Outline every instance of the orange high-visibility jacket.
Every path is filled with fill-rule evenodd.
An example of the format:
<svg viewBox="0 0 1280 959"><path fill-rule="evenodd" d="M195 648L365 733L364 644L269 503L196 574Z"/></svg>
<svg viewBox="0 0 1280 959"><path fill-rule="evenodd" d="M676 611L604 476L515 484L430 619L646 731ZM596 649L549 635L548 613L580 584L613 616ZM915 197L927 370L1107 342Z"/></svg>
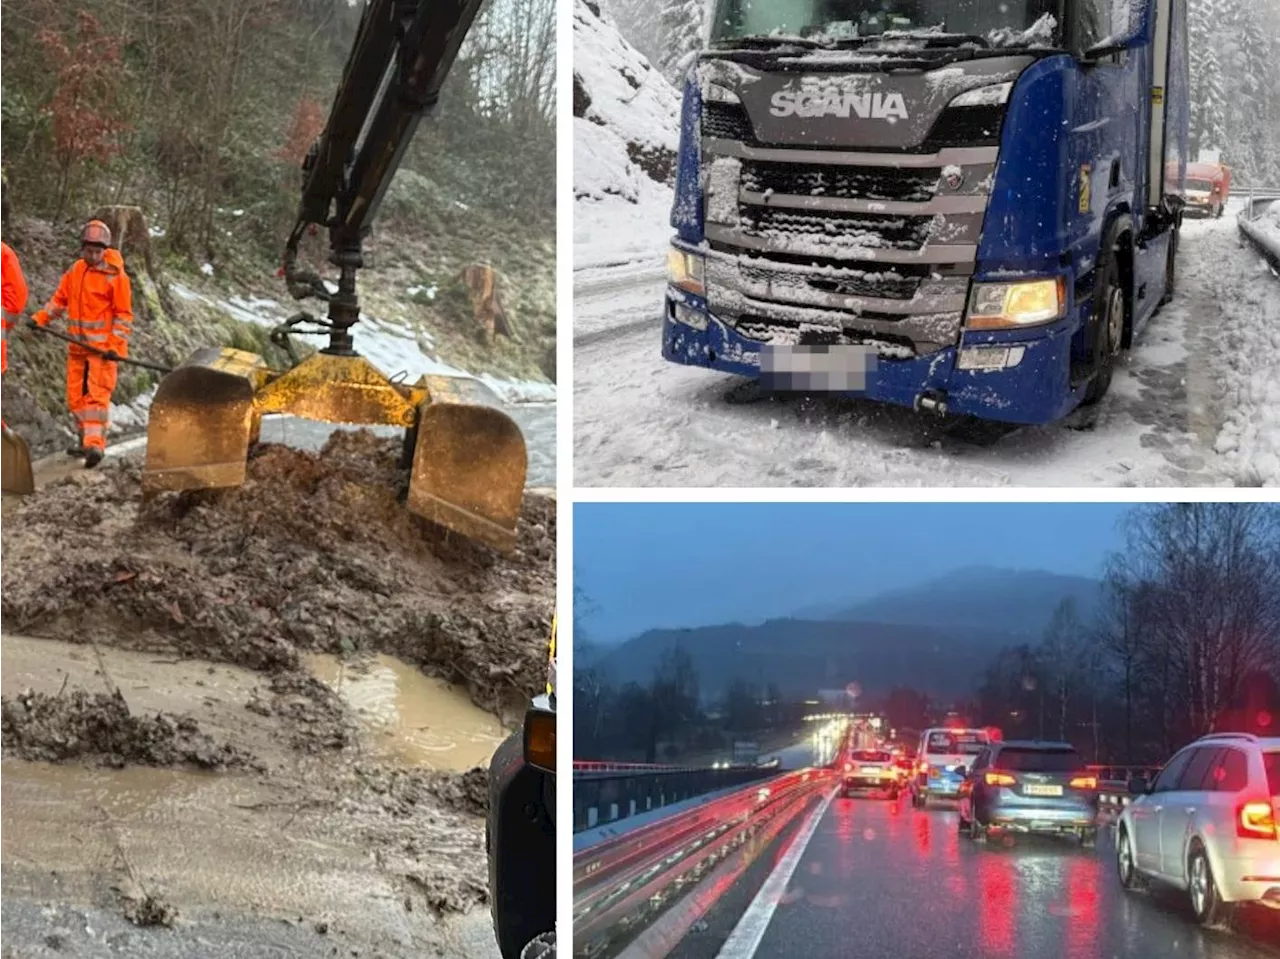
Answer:
<svg viewBox="0 0 1280 959"><path fill-rule="evenodd" d="M0 242L0 279L2 307L2 329L0 329L0 373L7 369L7 334L15 326L27 304L28 296L28 288L16 254L7 244Z"/></svg>
<svg viewBox="0 0 1280 959"><path fill-rule="evenodd" d="M68 333L101 350L110 350L127 357L127 341L132 331L133 315L131 303L131 288L120 251L108 247L101 264L92 268L81 258L63 275L59 286L45 309L34 315L36 322L44 326L51 318L66 316L68 323ZM69 348L73 355L94 354L73 344Z"/></svg>

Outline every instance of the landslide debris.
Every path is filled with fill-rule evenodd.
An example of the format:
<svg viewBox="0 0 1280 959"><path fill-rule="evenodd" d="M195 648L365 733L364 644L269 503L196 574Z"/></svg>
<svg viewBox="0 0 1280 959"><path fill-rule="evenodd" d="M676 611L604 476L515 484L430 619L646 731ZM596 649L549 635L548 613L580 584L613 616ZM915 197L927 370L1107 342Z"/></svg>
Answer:
<svg viewBox="0 0 1280 959"><path fill-rule="evenodd" d="M29 760L57 762L81 759L118 769L127 765L178 766L190 765L206 769L261 768L253 756L230 744L217 742L203 732L194 718L157 713L153 716L133 716L120 690L109 693L91 693L77 688L59 696L27 691L14 698L0 697L3 754Z"/></svg>
<svg viewBox="0 0 1280 959"><path fill-rule="evenodd" d="M399 442L359 431L334 433L319 454L266 444L250 459L246 484L234 489L165 494L143 504L138 466L125 461L46 486L5 517L2 604L5 629L76 642L87 641L220 660L267 672L301 673L299 652L388 652L435 676L467 687L475 704L503 716L518 712L544 681L546 646L554 595L555 501L527 494L513 556L504 557L436 528L409 513L402 503L408 473L398 468Z"/></svg>

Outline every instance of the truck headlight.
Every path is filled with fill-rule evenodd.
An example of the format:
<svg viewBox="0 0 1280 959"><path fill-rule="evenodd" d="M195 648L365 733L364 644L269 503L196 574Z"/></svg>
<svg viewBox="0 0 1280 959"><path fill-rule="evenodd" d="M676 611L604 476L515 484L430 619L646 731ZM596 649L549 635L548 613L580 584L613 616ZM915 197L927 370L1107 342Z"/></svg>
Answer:
<svg viewBox="0 0 1280 959"><path fill-rule="evenodd" d="M1003 329L1037 325L1055 321L1064 315L1066 304L1065 278L1059 278L1006 283L973 283L966 324L969 329Z"/></svg>
<svg viewBox="0 0 1280 959"><path fill-rule="evenodd" d="M699 296L705 296L705 258L701 255L690 253L671 247L668 252L667 263L669 283L689 293Z"/></svg>
<svg viewBox="0 0 1280 959"><path fill-rule="evenodd" d="M1003 105L1007 102L1013 85L1012 81L980 87L963 92L949 102L949 107L965 107Z"/></svg>

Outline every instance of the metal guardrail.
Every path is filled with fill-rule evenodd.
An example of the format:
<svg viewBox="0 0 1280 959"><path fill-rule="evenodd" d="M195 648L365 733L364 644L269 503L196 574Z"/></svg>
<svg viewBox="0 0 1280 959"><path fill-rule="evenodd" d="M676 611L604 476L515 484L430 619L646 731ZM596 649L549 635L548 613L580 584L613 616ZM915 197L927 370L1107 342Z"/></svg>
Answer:
<svg viewBox="0 0 1280 959"><path fill-rule="evenodd" d="M575 762L573 789L573 833L579 832L730 787L756 782L776 775L777 767L735 766L718 768L694 767L664 767L642 766L638 769L598 769L596 764L579 771ZM620 767L639 764L615 764Z"/></svg>
<svg viewBox="0 0 1280 959"><path fill-rule="evenodd" d="M747 843L767 844L833 782L830 770L810 769L773 777L765 783L742 789L708 804L663 819L584 849L574 856L574 956L595 957L612 951L657 919L676 900Z"/></svg>
<svg viewBox="0 0 1280 959"><path fill-rule="evenodd" d="M1274 270L1280 272L1280 240L1260 229L1255 223L1270 205L1280 200L1280 189L1262 188L1252 188L1245 193L1245 207L1237 217L1237 225L1241 234L1267 261Z"/></svg>

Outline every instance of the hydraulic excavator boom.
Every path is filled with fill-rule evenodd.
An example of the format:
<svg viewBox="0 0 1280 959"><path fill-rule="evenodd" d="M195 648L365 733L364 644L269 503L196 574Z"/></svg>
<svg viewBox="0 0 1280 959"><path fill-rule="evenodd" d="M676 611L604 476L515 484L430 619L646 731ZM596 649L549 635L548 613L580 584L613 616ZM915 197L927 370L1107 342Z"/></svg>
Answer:
<svg viewBox="0 0 1280 959"><path fill-rule="evenodd" d="M271 371L259 355L226 348L201 349L161 382L151 409L143 492L235 486L244 482L249 446L258 439L262 415L277 413L336 423L399 426L408 430L409 510L441 525L504 550L512 549L527 469L527 451L519 428L503 411L481 401L485 390L476 381L459 377L425 376L412 386L392 381L355 351L352 330L361 317L355 277L363 265L362 242L421 119L435 107L443 84L482 2L474 0L369 0L323 133L313 145L303 165L303 189L297 221L287 241L283 262L286 285L294 299L317 298L328 304L325 320L300 312L272 333L273 341L288 348L290 334L326 334L328 346L282 373ZM299 244L312 223L329 229L330 262L340 270L335 293L317 273L299 267Z"/></svg>

